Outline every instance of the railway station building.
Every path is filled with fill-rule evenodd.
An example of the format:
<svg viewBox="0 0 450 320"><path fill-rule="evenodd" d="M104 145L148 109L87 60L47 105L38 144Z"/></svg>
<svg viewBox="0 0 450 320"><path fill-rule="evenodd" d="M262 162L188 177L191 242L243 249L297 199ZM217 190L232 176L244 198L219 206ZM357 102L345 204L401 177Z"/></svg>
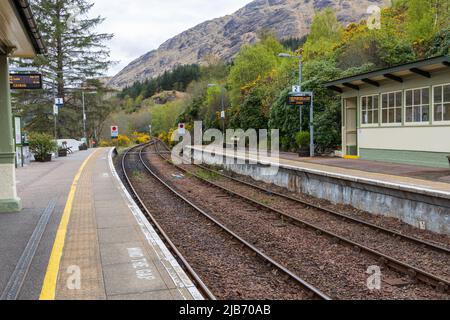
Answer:
<svg viewBox="0 0 450 320"><path fill-rule="evenodd" d="M14 57L31 58L39 54L45 53L45 47L37 28L36 22L31 11L28 0L2 0L0 3L0 212L7 212L20 211L21 207L21 202L17 195L15 176L15 146L13 132L9 74L9 58Z"/></svg>
<svg viewBox="0 0 450 320"><path fill-rule="evenodd" d="M447 55L433 58L379 70L329 82L325 86L340 93L342 97L342 131L343 153L345 157L396 163L403 163L423 166L448 168L450 152L450 59Z"/></svg>

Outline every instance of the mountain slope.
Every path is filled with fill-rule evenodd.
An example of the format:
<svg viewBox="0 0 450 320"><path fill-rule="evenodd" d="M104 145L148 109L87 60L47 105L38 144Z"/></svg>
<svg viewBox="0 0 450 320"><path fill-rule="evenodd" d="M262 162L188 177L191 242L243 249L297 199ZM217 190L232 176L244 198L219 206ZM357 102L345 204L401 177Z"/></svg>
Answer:
<svg viewBox="0 0 450 320"><path fill-rule="evenodd" d="M329 7L333 8L337 14L339 20L345 24L357 21L364 17L370 5L384 6L385 0L360 0L356 1L348 0L255 0L233 14L220 18L204 22L178 35L162 44L159 48L144 55L131 63L112 79L108 84L112 87L122 88L133 83L157 76L177 65L197 63L202 64L209 55L214 55L226 61L230 60L238 53L241 46L246 43L254 43L257 39L257 33L262 30L269 30L280 39L292 37L300 38L308 33L316 10L320 10Z"/></svg>

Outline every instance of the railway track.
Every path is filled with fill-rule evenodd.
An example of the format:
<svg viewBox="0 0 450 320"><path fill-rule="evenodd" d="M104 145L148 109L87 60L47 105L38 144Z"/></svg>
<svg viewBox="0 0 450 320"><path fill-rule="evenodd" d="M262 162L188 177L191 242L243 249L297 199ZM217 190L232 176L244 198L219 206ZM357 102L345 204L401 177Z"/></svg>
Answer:
<svg viewBox="0 0 450 320"><path fill-rule="evenodd" d="M241 199L259 208L271 211L279 216L284 220L314 230L319 236L327 236L337 242L363 252L377 259L381 265L388 267L412 278L437 288L439 291L449 293L450 287L450 282L446 279L431 273L425 270L404 262L391 256L374 249L331 231L279 209L275 208L271 206L218 184L211 181L182 166L175 165L165 157L158 147L159 141L155 145L155 151L163 160L170 163L179 170L189 174L209 185ZM425 241L374 225L361 220L350 217L341 213L311 204L289 196L270 192L271 196L275 196L313 208L327 214L340 218L344 221L350 222L365 226L384 234L389 234L395 237L395 239L402 239L428 248L435 251L445 254L449 254L450 252L447 248ZM225 178L267 194L268 190L240 180L208 168L204 166L197 166L201 168ZM164 145L166 152L168 148Z"/></svg>
<svg viewBox="0 0 450 320"><path fill-rule="evenodd" d="M294 282L307 292L307 297L312 299L331 300L331 298L285 267L247 241L242 238L195 204L181 194L162 178L158 175L156 171L152 169L151 164L145 161L143 157L144 151L147 147L156 146L154 141L144 146L138 146L127 151L122 158L122 168L127 183L133 193L139 204L151 221L156 227L162 236L169 245L171 249L182 263L183 266L205 296L210 299L215 299L215 297L199 276L190 265L187 260L180 252L170 239L156 219L152 215L145 205L145 201L139 196L131 181L126 168L126 160L129 155L133 155L138 156L140 164L145 168L146 172L152 176L156 180L167 190L194 210L200 215L205 218L216 227L236 241L240 244L242 249L246 249L250 251L268 267L277 269L277 277L284 277Z"/></svg>
<svg viewBox="0 0 450 320"><path fill-rule="evenodd" d="M127 172L126 167L126 161L131 152L141 147L139 146L134 148L127 150L124 154L121 162L122 172L125 178L126 183L132 193L133 197L137 200L139 206L144 213L150 221L156 228L158 232L165 242L169 247L171 251L177 258L183 268L187 273L191 279L196 285L199 290L206 299L212 300L216 300L216 297L214 295L205 284L198 274L194 270L183 255L180 252L150 212L142 199L138 194L135 189Z"/></svg>

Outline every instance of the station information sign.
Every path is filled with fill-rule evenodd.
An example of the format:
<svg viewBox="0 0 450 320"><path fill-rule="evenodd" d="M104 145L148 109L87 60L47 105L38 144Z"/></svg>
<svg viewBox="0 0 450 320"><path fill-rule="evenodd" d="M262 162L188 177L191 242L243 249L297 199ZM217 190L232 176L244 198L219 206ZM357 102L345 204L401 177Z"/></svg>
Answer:
<svg viewBox="0 0 450 320"><path fill-rule="evenodd" d="M37 73L31 74L21 73L18 73L14 74L10 74L10 88L13 90L35 90L42 89L42 75Z"/></svg>
<svg viewBox="0 0 450 320"><path fill-rule="evenodd" d="M290 96L289 94L287 104L293 106L310 106L312 101L312 99L311 95L299 94L291 94Z"/></svg>

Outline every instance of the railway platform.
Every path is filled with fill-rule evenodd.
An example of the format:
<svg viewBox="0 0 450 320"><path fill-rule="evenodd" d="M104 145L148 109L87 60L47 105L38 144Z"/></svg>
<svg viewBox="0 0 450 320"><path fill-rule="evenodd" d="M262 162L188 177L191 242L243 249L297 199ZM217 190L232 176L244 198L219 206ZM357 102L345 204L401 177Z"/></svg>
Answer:
<svg viewBox="0 0 450 320"><path fill-rule="evenodd" d="M24 205L23 212L0 215L0 294L2 300L170 300L202 300L202 296L188 277L130 196L120 180L114 167L112 149L104 148L80 153L45 164L34 164L17 172L18 190Z"/></svg>
<svg viewBox="0 0 450 320"><path fill-rule="evenodd" d="M212 151L199 146L193 146L195 158L209 164L222 165L224 158L228 158L225 167L230 170L270 184L274 184L292 191L326 200L336 204L348 205L365 212L397 219L418 228L442 234L450 234L450 169L437 169L407 165L392 164L372 161L317 158L300 158L294 154L282 153L277 158L243 150L225 150L220 149ZM268 170L269 166L276 171Z"/></svg>

